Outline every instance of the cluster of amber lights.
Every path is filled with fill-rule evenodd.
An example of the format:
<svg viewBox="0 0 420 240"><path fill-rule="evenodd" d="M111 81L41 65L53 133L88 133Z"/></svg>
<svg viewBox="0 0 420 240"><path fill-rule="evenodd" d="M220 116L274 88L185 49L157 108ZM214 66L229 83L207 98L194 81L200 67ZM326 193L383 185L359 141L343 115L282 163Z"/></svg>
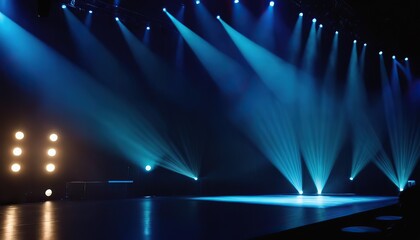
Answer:
<svg viewBox="0 0 420 240"><path fill-rule="evenodd" d="M25 137L25 134L21 131L17 131L15 134L15 138L17 142L17 146L13 147L12 152L13 158L14 156L13 162L11 166L11 171L14 173L18 173L22 170L21 159L23 154L24 156L24 152L22 147L22 143ZM46 152L46 154L48 158L47 164L45 166L45 170L49 173L51 173L55 171L56 167L52 160L57 155L57 151L55 147L49 147ZM55 133L51 133L49 136L49 141L52 145L58 141L58 135Z"/></svg>

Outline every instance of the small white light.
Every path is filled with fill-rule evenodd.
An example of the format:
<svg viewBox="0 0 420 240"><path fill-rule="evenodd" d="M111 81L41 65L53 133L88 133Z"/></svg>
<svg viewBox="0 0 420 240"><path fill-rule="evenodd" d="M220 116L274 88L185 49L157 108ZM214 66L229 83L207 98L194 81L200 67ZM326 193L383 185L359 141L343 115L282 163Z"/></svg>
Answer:
<svg viewBox="0 0 420 240"><path fill-rule="evenodd" d="M66 9L66 5L62 4L61 7L62 9Z"/></svg>
<svg viewBox="0 0 420 240"><path fill-rule="evenodd" d="M20 147L15 147L12 152L13 152L13 155L16 156L21 156L23 151L22 150Z"/></svg>
<svg viewBox="0 0 420 240"><path fill-rule="evenodd" d="M407 56L405 59L405 61L408 61L409 60Z"/></svg>
<svg viewBox="0 0 420 240"><path fill-rule="evenodd" d="M379 55L382 55L384 53L381 51L380 50Z"/></svg>
<svg viewBox="0 0 420 240"><path fill-rule="evenodd" d="M199 179L196 177L192 178L196 181Z"/></svg>
<svg viewBox="0 0 420 240"><path fill-rule="evenodd" d="M165 8L162 9L164 13L165 12L168 10Z"/></svg>
<svg viewBox="0 0 420 240"><path fill-rule="evenodd" d="M146 29L147 30L149 31L151 29L150 26L147 26Z"/></svg>
<svg viewBox="0 0 420 240"><path fill-rule="evenodd" d="M349 180L352 181L355 179L352 177L350 177Z"/></svg>
<svg viewBox="0 0 420 240"><path fill-rule="evenodd" d="M323 25L321 24L320 23L319 28L323 28Z"/></svg>
<svg viewBox="0 0 420 240"><path fill-rule="evenodd" d="M58 135L54 133L52 133L52 135L51 133L49 137L50 141L55 142L58 140Z"/></svg>
<svg viewBox="0 0 420 240"><path fill-rule="evenodd" d="M151 169L152 169L150 165L147 165L145 168L146 171L151 171Z"/></svg>
<svg viewBox="0 0 420 240"><path fill-rule="evenodd" d="M116 19L114 20L119 21L119 18L117 17L114 18Z"/></svg>
<svg viewBox="0 0 420 240"><path fill-rule="evenodd" d="M51 189L47 189L45 192L45 194L48 198L49 197L52 195L52 190Z"/></svg>
<svg viewBox="0 0 420 240"><path fill-rule="evenodd" d="M396 57L395 54L394 56L393 54L392 59L394 59L395 61Z"/></svg>
<svg viewBox="0 0 420 240"><path fill-rule="evenodd" d="M300 15L298 16L303 17L303 13L302 12L298 14Z"/></svg>
<svg viewBox="0 0 420 240"><path fill-rule="evenodd" d="M317 21L316 17L315 19L314 17L312 20L313 23L316 23Z"/></svg>
<svg viewBox="0 0 420 240"><path fill-rule="evenodd" d="M94 12L91 10L89 10L90 15L92 13Z"/></svg>
<svg viewBox="0 0 420 240"><path fill-rule="evenodd" d="M22 140L24 137L24 133L20 131L19 131L15 133L15 138L18 140Z"/></svg>
<svg viewBox="0 0 420 240"><path fill-rule="evenodd" d="M46 165L46 170L47 172L51 172L55 171L55 165L51 163L50 163Z"/></svg>
<svg viewBox="0 0 420 240"><path fill-rule="evenodd" d="M216 18L219 19L221 18L220 15L217 15Z"/></svg>
<svg viewBox="0 0 420 240"><path fill-rule="evenodd" d="M335 34L338 35L340 33L337 31L335 31Z"/></svg>
<svg viewBox="0 0 420 240"><path fill-rule="evenodd" d="M364 43L365 48L367 45L367 43Z"/></svg>
<svg viewBox="0 0 420 240"><path fill-rule="evenodd" d="M11 171L15 173L19 172L21 169L21 168L20 164L16 163L15 163L11 165Z"/></svg>
<svg viewBox="0 0 420 240"><path fill-rule="evenodd" d="M356 44L357 42L357 40L354 40L353 43Z"/></svg>
<svg viewBox="0 0 420 240"><path fill-rule="evenodd" d="M51 148L47 150L47 155L51 157L52 157L56 156L57 151L55 150L57 149Z"/></svg>

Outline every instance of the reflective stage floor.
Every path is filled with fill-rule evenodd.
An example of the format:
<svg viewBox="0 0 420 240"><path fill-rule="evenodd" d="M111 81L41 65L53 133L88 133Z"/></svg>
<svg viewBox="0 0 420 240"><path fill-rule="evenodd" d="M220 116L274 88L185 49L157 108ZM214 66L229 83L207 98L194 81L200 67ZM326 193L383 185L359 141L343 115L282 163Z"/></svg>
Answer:
<svg viewBox="0 0 420 240"><path fill-rule="evenodd" d="M394 205L399 201L397 197L340 195L336 196L309 196L287 195L274 195L270 196L234 196L212 197L150 197L135 199L88 201L58 201L0 206L0 239L8 240L31 239L202 239L250 239L257 238L312 224Z"/></svg>

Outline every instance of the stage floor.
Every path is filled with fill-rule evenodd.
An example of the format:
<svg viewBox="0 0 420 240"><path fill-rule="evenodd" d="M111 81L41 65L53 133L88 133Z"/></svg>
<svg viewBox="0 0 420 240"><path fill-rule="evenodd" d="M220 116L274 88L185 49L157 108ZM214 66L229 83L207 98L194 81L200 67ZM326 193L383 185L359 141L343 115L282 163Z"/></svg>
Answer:
<svg viewBox="0 0 420 240"><path fill-rule="evenodd" d="M269 196L232 196L210 197L148 197L136 199L89 201L58 201L0 206L0 239L8 240L33 239L161 239L250 239L336 218L392 205L398 203L398 197L341 195L315 196L283 195L273 195Z"/></svg>

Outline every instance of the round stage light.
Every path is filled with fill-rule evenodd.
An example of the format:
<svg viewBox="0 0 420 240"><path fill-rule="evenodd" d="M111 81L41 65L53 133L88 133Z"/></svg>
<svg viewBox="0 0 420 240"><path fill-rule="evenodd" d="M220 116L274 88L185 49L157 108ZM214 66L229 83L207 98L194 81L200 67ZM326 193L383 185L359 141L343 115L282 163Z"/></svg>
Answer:
<svg viewBox="0 0 420 240"><path fill-rule="evenodd" d="M51 133L49 137L50 141L55 142L58 140L58 135L56 133L52 133L52 135Z"/></svg>
<svg viewBox="0 0 420 240"><path fill-rule="evenodd" d="M352 181L355 179L352 177L350 177L349 180Z"/></svg>
<svg viewBox="0 0 420 240"><path fill-rule="evenodd" d="M55 165L51 163L50 163L46 165L46 170L47 172L51 172L55 171Z"/></svg>
<svg viewBox="0 0 420 240"><path fill-rule="evenodd" d="M317 21L316 17L315 19L314 17L312 20L313 23L316 23Z"/></svg>
<svg viewBox="0 0 420 240"><path fill-rule="evenodd" d="M18 140L22 140L24 137L24 133L20 131L19 131L15 133L15 138Z"/></svg>
<svg viewBox="0 0 420 240"><path fill-rule="evenodd" d="M319 28L323 28L323 25L321 24L320 23Z"/></svg>
<svg viewBox="0 0 420 240"><path fill-rule="evenodd" d="M47 189L45 192L45 194L48 198L49 197L52 195L52 190L51 189Z"/></svg>
<svg viewBox="0 0 420 240"><path fill-rule="evenodd" d="M364 43L364 47L368 46L367 45L367 43Z"/></svg>
<svg viewBox="0 0 420 240"><path fill-rule="evenodd" d="M61 7L62 9L66 9L66 5L62 4Z"/></svg>
<svg viewBox="0 0 420 240"><path fill-rule="evenodd" d="M221 18L220 15L217 15L216 18L219 19Z"/></svg>
<svg viewBox="0 0 420 240"><path fill-rule="evenodd" d="M384 53L381 51L380 50L379 55L382 55Z"/></svg>
<svg viewBox="0 0 420 240"><path fill-rule="evenodd" d="M152 169L150 165L147 165L145 168L146 171L151 171L151 169Z"/></svg>
<svg viewBox="0 0 420 240"><path fill-rule="evenodd" d="M234 2L235 4L240 2L238 1L240 0L235 0Z"/></svg>
<svg viewBox="0 0 420 240"><path fill-rule="evenodd" d="M90 15L92 13L94 12L91 10L89 10Z"/></svg>
<svg viewBox="0 0 420 240"><path fill-rule="evenodd" d="M298 16L303 17L303 13L302 12L298 14L300 15Z"/></svg>
<svg viewBox="0 0 420 240"><path fill-rule="evenodd" d="M406 57L405 60L406 61L410 60Z"/></svg>
<svg viewBox="0 0 420 240"><path fill-rule="evenodd" d="M146 29L148 31L152 28L149 26L147 26Z"/></svg>
<svg viewBox="0 0 420 240"><path fill-rule="evenodd" d="M271 6L269 7L273 7L275 4L275 2L274 1L270 1L269 5Z"/></svg>
<svg viewBox="0 0 420 240"><path fill-rule="evenodd" d="M317 194L319 195L323 192L320 191L318 191Z"/></svg>
<svg viewBox="0 0 420 240"><path fill-rule="evenodd" d="M15 147L12 152L13 152L13 155L16 156L21 156L22 154L22 149L19 147Z"/></svg>
<svg viewBox="0 0 420 240"><path fill-rule="evenodd" d="M402 188L399 189L401 193L403 191L405 190Z"/></svg>
<svg viewBox="0 0 420 240"><path fill-rule="evenodd" d="M199 0L195 0L197 1L195 2L197 5L201 3L200 2Z"/></svg>
<svg viewBox="0 0 420 240"><path fill-rule="evenodd" d="M168 10L165 8L162 9L164 13L165 12Z"/></svg>
<svg viewBox="0 0 420 240"><path fill-rule="evenodd" d="M396 57L395 54L394 56L393 54L392 59L394 59L395 61Z"/></svg>
<svg viewBox="0 0 420 240"><path fill-rule="evenodd" d="M356 44L357 42L357 40L354 40L353 43Z"/></svg>
<svg viewBox="0 0 420 240"><path fill-rule="evenodd" d="M21 169L21 165L17 163L15 163L11 165L11 171L16 173L20 171Z"/></svg>
<svg viewBox="0 0 420 240"><path fill-rule="evenodd" d="M303 193L302 189L301 191L300 189L299 194L302 195Z"/></svg>
<svg viewBox="0 0 420 240"><path fill-rule="evenodd" d="M196 181L199 179L196 177L192 178Z"/></svg>
<svg viewBox="0 0 420 240"><path fill-rule="evenodd" d="M114 18L116 19L114 20L119 21L119 18L117 17Z"/></svg>
<svg viewBox="0 0 420 240"><path fill-rule="evenodd" d="M338 35L340 33L337 31L335 31L335 34Z"/></svg>
<svg viewBox="0 0 420 240"><path fill-rule="evenodd" d="M49 150L48 148L47 155L51 157L57 156L56 155L57 151L55 150L57 149L51 148Z"/></svg>

